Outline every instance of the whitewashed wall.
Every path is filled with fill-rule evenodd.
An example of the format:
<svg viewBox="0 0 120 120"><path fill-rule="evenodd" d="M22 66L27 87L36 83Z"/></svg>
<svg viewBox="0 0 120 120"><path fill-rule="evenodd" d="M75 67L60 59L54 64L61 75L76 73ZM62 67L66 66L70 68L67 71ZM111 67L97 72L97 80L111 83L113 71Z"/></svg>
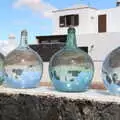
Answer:
<svg viewBox="0 0 120 120"><path fill-rule="evenodd" d="M73 14L79 14L79 26L74 27L76 28L76 33L79 34L95 33L97 28L96 27L94 24L94 21L96 24L96 10L94 9L87 8L85 9L78 9L74 10L64 11L55 12L54 14L53 21L54 25L54 29L53 34L67 34L67 31L68 27L59 27L59 16L61 16Z"/></svg>
<svg viewBox="0 0 120 120"><path fill-rule="evenodd" d="M102 82L101 74L102 64L108 54L113 50L120 46L120 33L101 33L97 34L90 34L77 36L77 42L78 46L85 46L87 47L88 45L89 53L89 54L92 58L94 62L95 68L95 70L94 81L98 81L98 80ZM91 46L95 46L92 48L91 50Z"/></svg>
<svg viewBox="0 0 120 120"><path fill-rule="evenodd" d="M60 28L59 25L59 16L67 15L72 14L79 14L79 25L80 26L76 27L77 45L82 47L82 46L86 47L84 46L88 47L89 51L89 54L92 58L94 62L95 67L95 71L94 80L96 81L100 81L102 82L101 74L102 64L105 58L113 49L117 48L120 44L120 7L115 7L117 8L113 8L104 10L97 10L89 8L85 9L79 9L75 10L63 11L55 12L54 15L53 21L54 25L54 29L53 34L58 34L58 35L62 34L67 34L67 27ZM98 15L102 15L105 14L107 15L107 32L105 33L98 33ZM48 63L44 63L44 73L42 81L49 81L48 67ZM94 46L93 47L93 48L90 47Z"/></svg>
<svg viewBox="0 0 120 120"><path fill-rule="evenodd" d="M95 70L94 81L99 81L99 82L101 81L102 82L101 74L102 64L107 55L114 49L118 47L119 47L120 43L120 33L103 33L99 34L87 34L78 36L77 34L77 45L82 47L84 46L88 47L89 51L89 54L92 58L95 66ZM46 82L50 81L48 70L48 66L49 64L50 63L46 62L44 64L44 71L43 73L42 82ZM91 50L91 46L95 46L92 48Z"/></svg>
<svg viewBox="0 0 120 120"><path fill-rule="evenodd" d="M62 16L72 14L79 14L79 26L75 27L76 29L76 33L79 34L83 34L98 33L98 16L101 15L106 14L107 18L107 32L120 32L120 7L116 7L114 8L102 10L97 10L89 8L73 10L68 10L56 12L54 12L53 22L55 26L54 25L54 29L53 34L67 34L67 31L68 27L59 27L59 16Z"/></svg>
<svg viewBox="0 0 120 120"><path fill-rule="evenodd" d="M43 75L41 81L42 82L52 82L50 80L48 68L49 64L49 62L44 62L43 65Z"/></svg>
<svg viewBox="0 0 120 120"><path fill-rule="evenodd" d="M97 60L102 61L105 59L106 55L114 49L118 47L120 44L120 34L119 32L117 33L105 33L93 34L89 34L77 36L77 45L80 46L85 46L87 47L88 45L89 49L89 53L93 60ZM91 46L94 46L92 50L91 47Z"/></svg>

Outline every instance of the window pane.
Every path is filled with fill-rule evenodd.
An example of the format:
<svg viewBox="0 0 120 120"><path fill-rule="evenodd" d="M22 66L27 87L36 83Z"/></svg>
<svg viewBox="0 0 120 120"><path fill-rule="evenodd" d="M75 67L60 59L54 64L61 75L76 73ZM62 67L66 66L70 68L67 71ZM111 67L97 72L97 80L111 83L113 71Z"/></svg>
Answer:
<svg viewBox="0 0 120 120"><path fill-rule="evenodd" d="M65 16L60 16L59 21L59 26L61 27L65 27Z"/></svg>
<svg viewBox="0 0 120 120"><path fill-rule="evenodd" d="M74 24L75 26L79 25L79 15L74 15Z"/></svg>
<svg viewBox="0 0 120 120"><path fill-rule="evenodd" d="M75 26L79 25L79 16L77 15L67 15L66 18L66 26L70 26L71 25Z"/></svg>
<svg viewBox="0 0 120 120"><path fill-rule="evenodd" d="M66 18L66 26L68 26L72 25L72 15L67 15Z"/></svg>
<svg viewBox="0 0 120 120"><path fill-rule="evenodd" d="M59 22L60 25L58 26L63 27L67 27L71 25L75 26L79 25L79 15L75 14L76 15L71 14L73 15L60 16L60 21L59 19L60 23Z"/></svg>

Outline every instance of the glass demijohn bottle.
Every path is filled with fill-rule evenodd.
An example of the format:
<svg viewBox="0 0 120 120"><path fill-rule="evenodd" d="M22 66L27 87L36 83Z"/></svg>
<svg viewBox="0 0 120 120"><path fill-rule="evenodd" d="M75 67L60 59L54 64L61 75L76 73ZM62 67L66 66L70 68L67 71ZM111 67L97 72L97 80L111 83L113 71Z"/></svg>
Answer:
<svg viewBox="0 0 120 120"><path fill-rule="evenodd" d="M5 60L5 82L8 87L17 88L34 88L38 86L39 86L40 80L42 76L43 69L43 65L41 57L34 51L28 46L27 41L27 34L28 34L26 30L23 30L21 33L21 39L20 44L17 48L7 55L6 59Z"/></svg>
<svg viewBox="0 0 120 120"><path fill-rule="evenodd" d="M50 61L49 67L49 71L50 77L55 88L60 91L73 92L80 92L85 91L89 88L91 81L93 77L94 71L94 66L92 60L89 55L85 52L78 48L77 49L76 41L75 28L71 27L68 30L67 41L65 46L62 50L58 51L55 55L53 55Z"/></svg>
<svg viewBox="0 0 120 120"><path fill-rule="evenodd" d="M105 87L109 90L110 93L116 95L120 95L120 47L118 47L118 48L114 50L108 55L103 63L102 72L102 76L104 83Z"/></svg>
<svg viewBox="0 0 120 120"><path fill-rule="evenodd" d="M0 85L2 85L4 80L4 56L1 52L0 54Z"/></svg>

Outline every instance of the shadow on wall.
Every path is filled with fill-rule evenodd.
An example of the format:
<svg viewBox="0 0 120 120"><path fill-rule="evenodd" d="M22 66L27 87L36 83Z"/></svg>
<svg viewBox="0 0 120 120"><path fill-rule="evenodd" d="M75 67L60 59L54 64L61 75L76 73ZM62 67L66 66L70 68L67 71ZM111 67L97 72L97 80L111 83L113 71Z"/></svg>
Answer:
<svg viewBox="0 0 120 120"><path fill-rule="evenodd" d="M57 52L57 51L61 49L66 45L64 43L54 44L48 44L44 43L46 44L43 43L42 44L36 45L30 45L30 47L38 53L42 58L44 62L49 62L49 61L53 54ZM84 51L88 53L88 47L78 47L80 48Z"/></svg>

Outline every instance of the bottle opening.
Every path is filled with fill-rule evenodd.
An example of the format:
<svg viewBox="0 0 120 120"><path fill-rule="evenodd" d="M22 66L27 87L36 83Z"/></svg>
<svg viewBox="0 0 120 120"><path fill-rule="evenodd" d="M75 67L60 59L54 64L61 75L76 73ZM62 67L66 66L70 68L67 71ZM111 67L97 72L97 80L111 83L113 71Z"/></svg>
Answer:
<svg viewBox="0 0 120 120"><path fill-rule="evenodd" d="M27 36L28 32L27 34L27 30L22 30L21 32L21 36Z"/></svg>
<svg viewBox="0 0 120 120"><path fill-rule="evenodd" d="M27 30L22 30L21 33L21 37L20 46L24 47L28 46L27 43L27 38L28 34Z"/></svg>
<svg viewBox="0 0 120 120"><path fill-rule="evenodd" d="M76 30L75 29L72 25L68 28L68 33L72 33L70 32L75 33Z"/></svg>

